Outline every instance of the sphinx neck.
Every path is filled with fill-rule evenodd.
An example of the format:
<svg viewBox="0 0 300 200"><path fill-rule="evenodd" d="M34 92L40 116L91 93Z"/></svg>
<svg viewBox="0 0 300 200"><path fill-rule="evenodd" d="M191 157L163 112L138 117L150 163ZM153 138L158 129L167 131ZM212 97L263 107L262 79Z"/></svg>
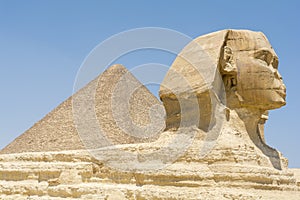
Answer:
<svg viewBox="0 0 300 200"><path fill-rule="evenodd" d="M258 131L258 125L262 115L264 112L264 110L248 108L237 108L236 111L239 116L239 118L243 121L250 138L254 143L255 144L259 146L262 144L262 139Z"/></svg>

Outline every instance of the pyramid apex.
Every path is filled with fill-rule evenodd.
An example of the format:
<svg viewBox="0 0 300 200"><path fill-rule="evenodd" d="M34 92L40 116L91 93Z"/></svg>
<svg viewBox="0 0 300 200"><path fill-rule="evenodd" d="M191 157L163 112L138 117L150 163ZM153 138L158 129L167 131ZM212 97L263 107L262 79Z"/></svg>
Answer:
<svg viewBox="0 0 300 200"><path fill-rule="evenodd" d="M120 64L116 64L112 65L105 70L105 71L112 70L124 70L128 71L128 70L124 65Z"/></svg>

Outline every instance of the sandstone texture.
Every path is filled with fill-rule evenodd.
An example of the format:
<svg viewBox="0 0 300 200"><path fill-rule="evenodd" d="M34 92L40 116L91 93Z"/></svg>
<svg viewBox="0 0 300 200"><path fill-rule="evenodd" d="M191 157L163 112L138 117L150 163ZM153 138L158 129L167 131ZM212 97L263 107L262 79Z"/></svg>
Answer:
<svg viewBox="0 0 300 200"><path fill-rule="evenodd" d="M264 125L268 117L268 111L285 105L286 89L278 70L278 57L264 34L247 30L225 30L198 37L186 46L175 60L161 85L159 94L164 106L163 110L160 102L131 74L121 65L112 66L101 75L73 96L0 152L0 199L125 199L139 200L162 199L230 199L234 200L281 199L300 199L300 169L289 169L287 159L276 149L268 145L264 137Z"/></svg>

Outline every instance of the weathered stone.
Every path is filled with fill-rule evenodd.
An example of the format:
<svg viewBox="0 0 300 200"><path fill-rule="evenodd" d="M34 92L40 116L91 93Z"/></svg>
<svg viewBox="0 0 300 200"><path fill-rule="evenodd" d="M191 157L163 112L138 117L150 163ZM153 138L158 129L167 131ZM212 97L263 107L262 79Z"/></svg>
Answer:
<svg viewBox="0 0 300 200"><path fill-rule="evenodd" d="M244 135L243 140L239 142L239 146L248 145L252 145L260 151L262 155L268 157L273 167L279 169L286 168L287 164L285 160L280 153L267 145L264 140L263 129L263 125L266 118L265 114L268 110L278 108L285 105L285 86L278 71L278 58L270 44L263 33L244 30L225 30L199 37L185 47L175 60L165 78L161 86L160 93L160 97L166 108L167 116L166 125L168 130L177 129L181 127L194 125L211 135L215 126L219 123L224 123L224 128L228 122L233 125L226 128L229 130L221 130L217 134L222 137L223 132L233 133L238 131L240 135ZM227 146L225 138L224 144L218 143L217 147ZM226 112L226 122L222 122L224 114ZM248 136L253 142L246 142ZM222 110L215 110L219 106ZM229 142L234 144L234 140ZM192 119L193 125L189 119ZM236 140L239 138L230 138ZM240 148L237 146L231 148Z"/></svg>
<svg viewBox="0 0 300 200"><path fill-rule="evenodd" d="M283 172L279 170L261 167L253 168L240 165L216 164L208 165L204 163L192 162L177 162L161 170L154 172L137 173L133 172L127 173L112 169L104 165L99 163L85 151L66 151L62 152L43 152L0 155L0 199L90 199L192 199L196 200L203 199L244 199L248 200L257 199L281 199L285 198L294 199L299 199L300 193L300 188L290 183L293 178L293 173L289 172ZM132 145L133 148L139 148L135 145Z"/></svg>

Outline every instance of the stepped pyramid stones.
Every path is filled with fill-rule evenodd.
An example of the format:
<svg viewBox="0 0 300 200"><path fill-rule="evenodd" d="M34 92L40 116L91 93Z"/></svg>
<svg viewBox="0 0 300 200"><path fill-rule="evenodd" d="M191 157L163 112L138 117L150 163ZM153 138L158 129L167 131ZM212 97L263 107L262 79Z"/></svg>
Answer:
<svg viewBox="0 0 300 200"><path fill-rule="evenodd" d="M96 125L100 124L100 126L95 126L87 127L88 134L98 131L92 129L97 129L101 128L104 138L108 140L108 144L115 144L134 143L153 140L158 136L158 132L164 130L163 116L164 112L159 112L161 105L157 98L132 75L126 68L121 65L113 65L106 70L102 74L56 108L39 121L32 127L16 139L1 151L1 153L40 152L70 150L81 149L85 149L77 130L81 128L79 123L90 121L87 110L91 101L97 121ZM147 126L148 129L143 136L137 135L132 135L130 131L135 129L132 127L143 127L137 130ZM81 103L85 103L82 107L75 111L72 103ZM149 116L151 110L156 116L155 127ZM90 148L99 148L101 144L92 144L95 146L87 146ZM83 118L78 123L75 121L78 116ZM90 99L90 96L95 90L95 96ZM114 113L119 113L119 116L114 116ZM74 98L79 101L74 102ZM77 111L79 114L74 116ZM133 90L130 94L127 92ZM160 119L160 123L156 122Z"/></svg>

